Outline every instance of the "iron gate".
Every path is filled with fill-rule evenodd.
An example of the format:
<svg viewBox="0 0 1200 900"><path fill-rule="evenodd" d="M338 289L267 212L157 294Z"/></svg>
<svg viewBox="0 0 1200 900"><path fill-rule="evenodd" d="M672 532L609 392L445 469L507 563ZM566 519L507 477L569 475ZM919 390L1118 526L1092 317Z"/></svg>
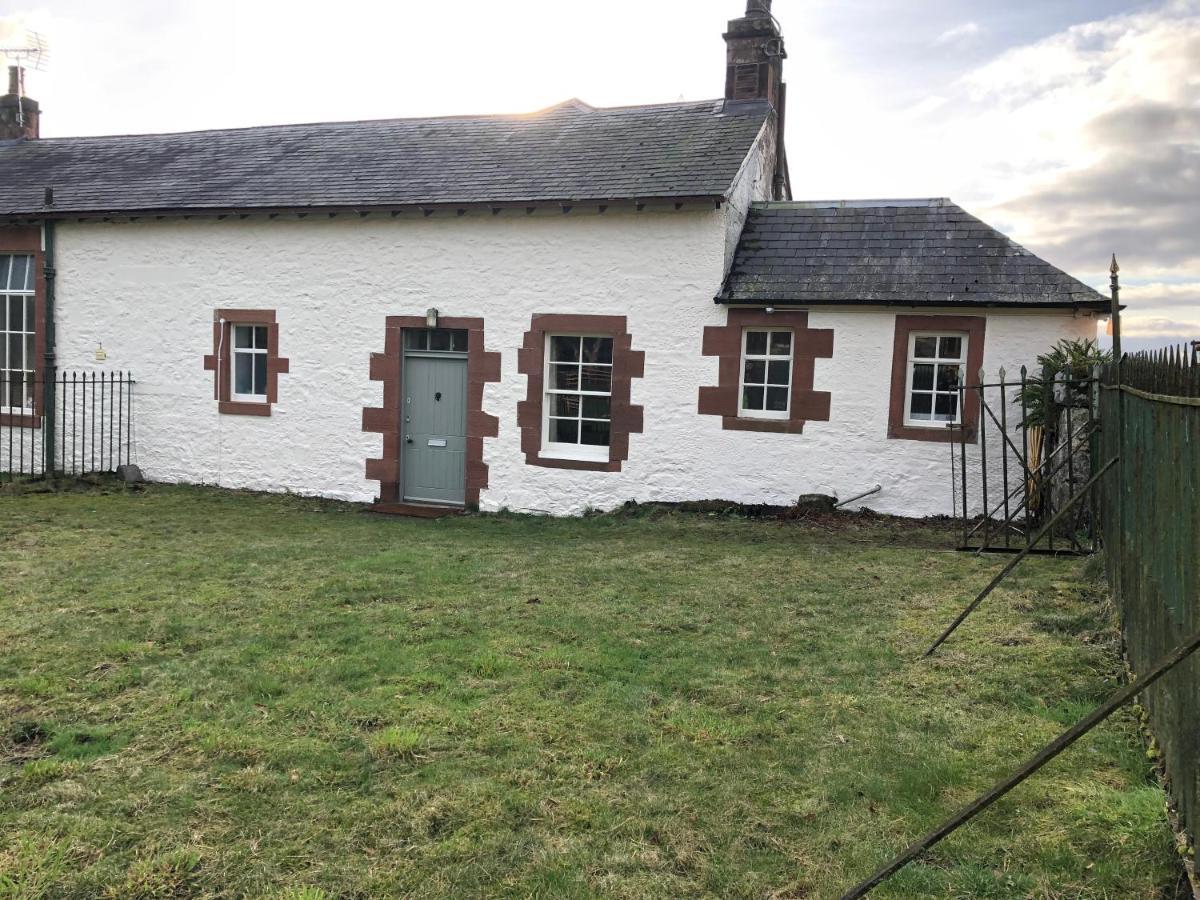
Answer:
<svg viewBox="0 0 1200 900"><path fill-rule="evenodd" d="M1094 482L1099 416L1099 373L1095 369L1082 376L1069 370L1056 372L1047 367L1035 378L1022 366L1019 380L1010 381L1002 368L997 381L989 381L981 370L976 384L959 386L959 410L967 410L969 398L978 404L977 427L956 423L951 466L955 505L961 525L960 549L981 552L1090 553L1098 549L1098 498ZM1055 526L1038 536L1053 521Z"/></svg>

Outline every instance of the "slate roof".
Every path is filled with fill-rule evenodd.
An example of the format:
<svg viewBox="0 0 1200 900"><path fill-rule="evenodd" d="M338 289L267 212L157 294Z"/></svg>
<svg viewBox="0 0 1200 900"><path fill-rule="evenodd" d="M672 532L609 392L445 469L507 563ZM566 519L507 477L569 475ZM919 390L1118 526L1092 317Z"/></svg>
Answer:
<svg viewBox="0 0 1200 900"><path fill-rule="evenodd" d="M721 198L726 194L771 110L765 102L731 104L709 101L601 109L572 101L529 115L407 119L279 126L140 136L52 138L0 144L0 216L45 215L44 188L53 187L53 212L64 213L398 207L414 205L678 198Z"/></svg>
<svg viewBox="0 0 1200 900"><path fill-rule="evenodd" d="M730 272L717 299L718 303L795 305L854 304L858 305L1067 307L1108 309L1109 299L1041 259L947 199L911 201L858 201L842 203L756 203L749 212Z"/></svg>

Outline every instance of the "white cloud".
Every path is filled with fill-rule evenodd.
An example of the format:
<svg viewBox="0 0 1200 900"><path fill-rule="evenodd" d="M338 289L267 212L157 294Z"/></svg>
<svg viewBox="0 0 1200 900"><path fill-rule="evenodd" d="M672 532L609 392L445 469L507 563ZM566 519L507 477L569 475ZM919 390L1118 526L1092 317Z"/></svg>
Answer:
<svg viewBox="0 0 1200 900"><path fill-rule="evenodd" d="M1160 338L1166 341L1174 340L1178 342L1193 339L1200 339L1200 327L1194 322L1180 321L1155 317L1131 317L1127 313L1122 316L1121 330L1123 337L1138 338Z"/></svg>
<svg viewBox="0 0 1200 900"><path fill-rule="evenodd" d="M953 44L972 44L979 40L983 34L983 28L978 22L970 21L944 31L935 39L934 44L941 46Z"/></svg>

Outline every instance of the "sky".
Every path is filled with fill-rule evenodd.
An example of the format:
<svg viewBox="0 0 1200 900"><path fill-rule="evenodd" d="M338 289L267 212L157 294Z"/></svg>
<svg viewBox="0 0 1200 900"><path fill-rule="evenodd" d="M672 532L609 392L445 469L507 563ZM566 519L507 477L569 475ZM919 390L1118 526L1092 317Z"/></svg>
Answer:
<svg viewBox="0 0 1200 900"><path fill-rule="evenodd" d="M1110 254L1117 253L1122 269L1125 341L1131 349L1200 338L1200 0L774 0L789 52L788 151L796 200L948 196L1048 260L1106 292ZM0 0L0 47L22 42L27 28L43 33L52 48L48 68L28 75L28 92L43 104L43 135L132 133L347 119L532 111L574 96L599 106L720 97L724 84L724 25L744 10L744 0L612 0L590 4L545 0L395 0L391 2L279 0Z"/></svg>

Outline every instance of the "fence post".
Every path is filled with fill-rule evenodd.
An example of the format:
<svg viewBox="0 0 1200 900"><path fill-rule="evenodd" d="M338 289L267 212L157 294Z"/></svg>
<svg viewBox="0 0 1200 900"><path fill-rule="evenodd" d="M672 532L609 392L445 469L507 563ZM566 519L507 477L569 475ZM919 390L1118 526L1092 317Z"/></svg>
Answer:
<svg viewBox="0 0 1200 900"><path fill-rule="evenodd" d="M1120 460L1125 451L1124 408L1125 397L1122 388L1123 354L1121 344L1121 323L1119 265L1114 252L1110 268L1111 313L1116 401L1116 412L1114 425L1116 432L1116 452L1118 459L1115 481L1115 506L1116 522L1114 546L1104 548L1115 555L1112 570L1117 575L1112 586L1116 602L1120 603L1123 597L1124 569L1123 565L1124 537L1124 493L1125 487L1124 464Z"/></svg>
<svg viewBox="0 0 1200 900"><path fill-rule="evenodd" d="M1048 362L1042 369L1042 452L1041 457L1043 461L1051 459L1056 448L1057 422L1057 410L1055 404L1054 382L1055 376L1051 366ZM1052 518L1054 513L1053 492L1053 470L1048 469L1047 474L1041 478L1039 484L1040 506L1039 513L1041 522ZM1048 535L1049 542L1048 549L1054 551L1054 535L1052 531Z"/></svg>

